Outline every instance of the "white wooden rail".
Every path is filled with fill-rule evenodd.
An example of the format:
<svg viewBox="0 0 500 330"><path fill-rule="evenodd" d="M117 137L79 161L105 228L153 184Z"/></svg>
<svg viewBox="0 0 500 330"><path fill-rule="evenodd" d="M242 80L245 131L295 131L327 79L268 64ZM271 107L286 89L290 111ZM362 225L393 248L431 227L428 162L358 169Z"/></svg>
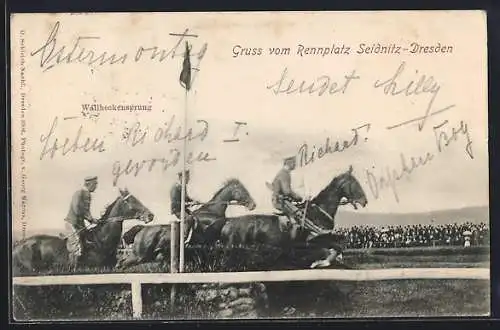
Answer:
<svg viewBox="0 0 500 330"><path fill-rule="evenodd" d="M185 283L238 283L261 282L310 281L324 280L337 281L371 281L394 280L423 279L457 279L490 280L490 270L486 268L392 268L390 269L344 270L334 269L310 270L271 271L253 272L197 273L149 273L145 274L133 273L90 274L86 275L64 275L17 277L13 277L13 285L26 286L71 285L123 284L131 284L133 316L140 319L142 313L142 284Z"/></svg>

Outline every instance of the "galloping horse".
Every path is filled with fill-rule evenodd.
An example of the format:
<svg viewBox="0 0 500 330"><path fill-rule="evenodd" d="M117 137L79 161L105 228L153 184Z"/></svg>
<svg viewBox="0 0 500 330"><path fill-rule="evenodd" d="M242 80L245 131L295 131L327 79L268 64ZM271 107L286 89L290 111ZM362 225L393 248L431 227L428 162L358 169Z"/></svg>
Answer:
<svg viewBox="0 0 500 330"><path fill-rule="evenodd" d="M335 242L337 239L334 234L319 235L317 239L311 238L312 231L301 226L295 226L289 231L282 230L278 214L273 215L245 215L228 219L221 231L221 241L225 246L246 245L266 245L278 247L284 247L304 244L313 245L320 248L331 248L340 249ZM335 224L334 219L339 206L344 199L356 209L358 204L364 207L367 205L367 198L359 182L352 174L352 165L348 170L334 178L317 196L307 203L306 210L306 217L316 225L332 232Z"/></svg>
<svg viewBox="0 0 500 330"><path fill-rule="evenodd" d="M221 230L225 223L226 219L225 215L228 205L241 205L250 210L255 209L256 205L248 191L239 180L234 178L226 181L223 186L217 191L209 202L203 205L192 213L193 217L187 218L184 235L190 237L189 244L213 244L219 239ZM133 227L126 233L128 244L133 243L132 254L124 260L120 262L119 267L123 268L140 263L151 261L164 257L170 248L171 230L170 223L165 225L143 226L138 225Z"/></svg>
<svg viewBox="0 0 500 330"><path fill-rule="evenodd" d="M135 197L126 190L120 190L120 194L115 201L108 205L98 224L94 227L83 232L83 239L82 256L77 266L98 267L113 267L116 263L116 256L121 237L123 221L127 219L135 219L148 223L154 219L154 214L150 211ZM45 235L37 235L28 238L16 246L13 251L13 267L19 271L31 271L38 272L70 265L69 253L67 247L67 238Z"/></svg>

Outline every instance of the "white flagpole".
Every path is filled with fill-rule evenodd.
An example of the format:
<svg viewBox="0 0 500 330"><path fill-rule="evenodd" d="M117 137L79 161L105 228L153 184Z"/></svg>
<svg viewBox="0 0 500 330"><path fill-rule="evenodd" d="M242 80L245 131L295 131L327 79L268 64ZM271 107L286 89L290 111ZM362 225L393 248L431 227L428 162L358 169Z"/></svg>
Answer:
<svg viewBox="0 0 500 330"><path fill-rule="evenodd" d="M306 202L304 211L304 215L302 220L302 224L300 225L304 226L305 220L305 219L307 216L307 209L309 202L309 197L310 199L308 187L306 182L305 175L303 176L304 194L304 198Z"/></svg>
<svg viewBox="0 0 500 330"><path fill-rule="evenodd" d="M180 224L178 225L177 221L172 224L171 237L171 273L184 272L184 230L185 216L186 178L185 174L186 168L186 160L187 142L185 138L183 140L183 155L182 168L181 191L181 207ZM186 136L187 124L188 91L190 87L190 81L185 82L185 93L184 126L183 128L184 132L184 137ZM181 82L187 78L183 76L185 70L191 70L189 59L189 46L186 40L186 51L180 78ZM176 291L175 283L171 288L171 310L174 311ZM188 75L188 79L190 80L190 75ZM186 68L186 60L188 64Z"/></svg>
<svg viewBox="0 0 500 330"><path fill-rule="evenodd" d="M184 270L184 241L185 219L186 212L185 211L186 181L185 172L186 168L186 164L187 142L185 137L183 140L183 151L182 174L182 182L181 205L181 211L180 234L180 242L179 247L180 251L179 256L179 271L182 273ZM188 99L188 91L186 88L185 92L185 96L184 123L184 132L183 136L186 137L187 125Z"/></svg>

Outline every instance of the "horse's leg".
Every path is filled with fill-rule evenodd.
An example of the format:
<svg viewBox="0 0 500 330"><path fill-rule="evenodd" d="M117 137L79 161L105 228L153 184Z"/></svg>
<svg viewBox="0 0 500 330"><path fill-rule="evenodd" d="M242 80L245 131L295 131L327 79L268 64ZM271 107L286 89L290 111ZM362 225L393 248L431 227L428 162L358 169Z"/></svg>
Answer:
<svg viewBox="0 0 500 330"><path fill-rule="evenodd" d="M148 232L140 232L134 241L132 248L132 253L122 260L117 266L117 268L122 270L128 267L137 265L143 262L150 260L154 260L153 257L154 251L158 241L158 233L155 233L152 237L151 241L148 240L149 237Z"/></svg>
<svg viewBox="0 0 500 330"><path fill-rule="evenodd" d="M24 245L20 245L22 246L17 247L13 253L13 271L14 275L19 275L23 273L32 271L32 266L33 262L32 253L31 249Z"/></svg>
<svg viewBox="0 0 500 330"><path fill-rule="evenodd" d="M327 267L331 266L333 262L334 263L338 265L344 267L342 268L347 267L347 266L343 264L343 262L342 253L340 249L335 248L331 248L329 249L328 250L328 255L323 259L313 262L310 267L312 268Z"/></svg>
<svg viewBox="0 0 500 330"><path fill-rule="evenodd" d="M39 259L39 266L40 270L49 270L53 272L61 271L61 269L57 267L61 260L60 254L62 253L61 249L65 249L64 244L60 245L58 241L41 241L34 247L35 255L35 259Z"/></svg>
<svg viewBox="0 0 500 330"><path fill-rule="evenodd" d="M31 249L32 265L32 269L30 269L34 272L40 272L42 267L42 256L40 250L40 242L36 241L32 243L30 247Z"/></svg>
<svg viewBox="0 0 500 330"><path fill-rule="evenodd" d="M230 238L232 234L231 235L230 225L226 223L226 224L221 230L221 234L219 238L219 241L223 247L228 246L231 240Z"/></svg>
<svg viewBox="0 0 500 330"><path fill-rule="evenodd" d="M223 243L225 247L232 248L235 246L237 240L236 238L239 234L235 232L231 232L233 233L229 233L225 238Z"/></svg>
<svg viewBox="0 0 500 330"><path fill-rule="evenodd" d="M152 253L152 259L158 261L162 261L166 260L164 253L170 249L170 237L163 233L163 235L159 234L159 237L155 247Z"/></svg>
<svg viewBox="0 0 500 330"><path fill-rule="evenodd" d="M70 260L69 259L69 253L65 246L59 251L58 251L54 260L54 266L58 268L58 269L62 269L69 266L68 265Z"/></svg>
<svg viewBox="0 0 500 330"><path fill-rule="evenodd" d="M169 251L170 247L170 237L166 235L158 235L158 240L152 252L152 261L160 262L160 263L165 261L169 258L166 257L166 252Z"/></svg>
<svg viewBox="0 0 500 330"><path fill-rule="evenodd" d="M120 270L123 270L131 266L137 265L137 264L141 263L141 258L137 257L137 256L133 254L131 255L130 255L124 259L120 260L117 265L116 268Z"/></svg>

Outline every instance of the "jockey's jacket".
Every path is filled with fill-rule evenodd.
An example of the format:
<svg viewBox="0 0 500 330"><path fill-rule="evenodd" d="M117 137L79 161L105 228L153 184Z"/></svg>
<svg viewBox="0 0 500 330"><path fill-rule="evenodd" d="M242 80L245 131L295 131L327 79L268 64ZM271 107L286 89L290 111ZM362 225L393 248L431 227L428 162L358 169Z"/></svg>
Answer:
<svg viewBox="0 0 500 330"><path fill-rule="evenodd" d="M85 226L84 220L94 223L94 219L91 215L90 210L91 198L91 194L89 190L82 188L73 194L69 211L65 219L65 221L71 224L75 227L82 228Z"/></svg>
<svg viewBox="0 0 500 330"><path fill-rule="evenodd" d="M283 168L278 173L275 177L272 183L273 194L272 198L273 206L276 208L281 210L282 208L280 197L288 197L294 200L300 201L303 198L294 192L291 187L291 176L290 171Z"/></svg>

